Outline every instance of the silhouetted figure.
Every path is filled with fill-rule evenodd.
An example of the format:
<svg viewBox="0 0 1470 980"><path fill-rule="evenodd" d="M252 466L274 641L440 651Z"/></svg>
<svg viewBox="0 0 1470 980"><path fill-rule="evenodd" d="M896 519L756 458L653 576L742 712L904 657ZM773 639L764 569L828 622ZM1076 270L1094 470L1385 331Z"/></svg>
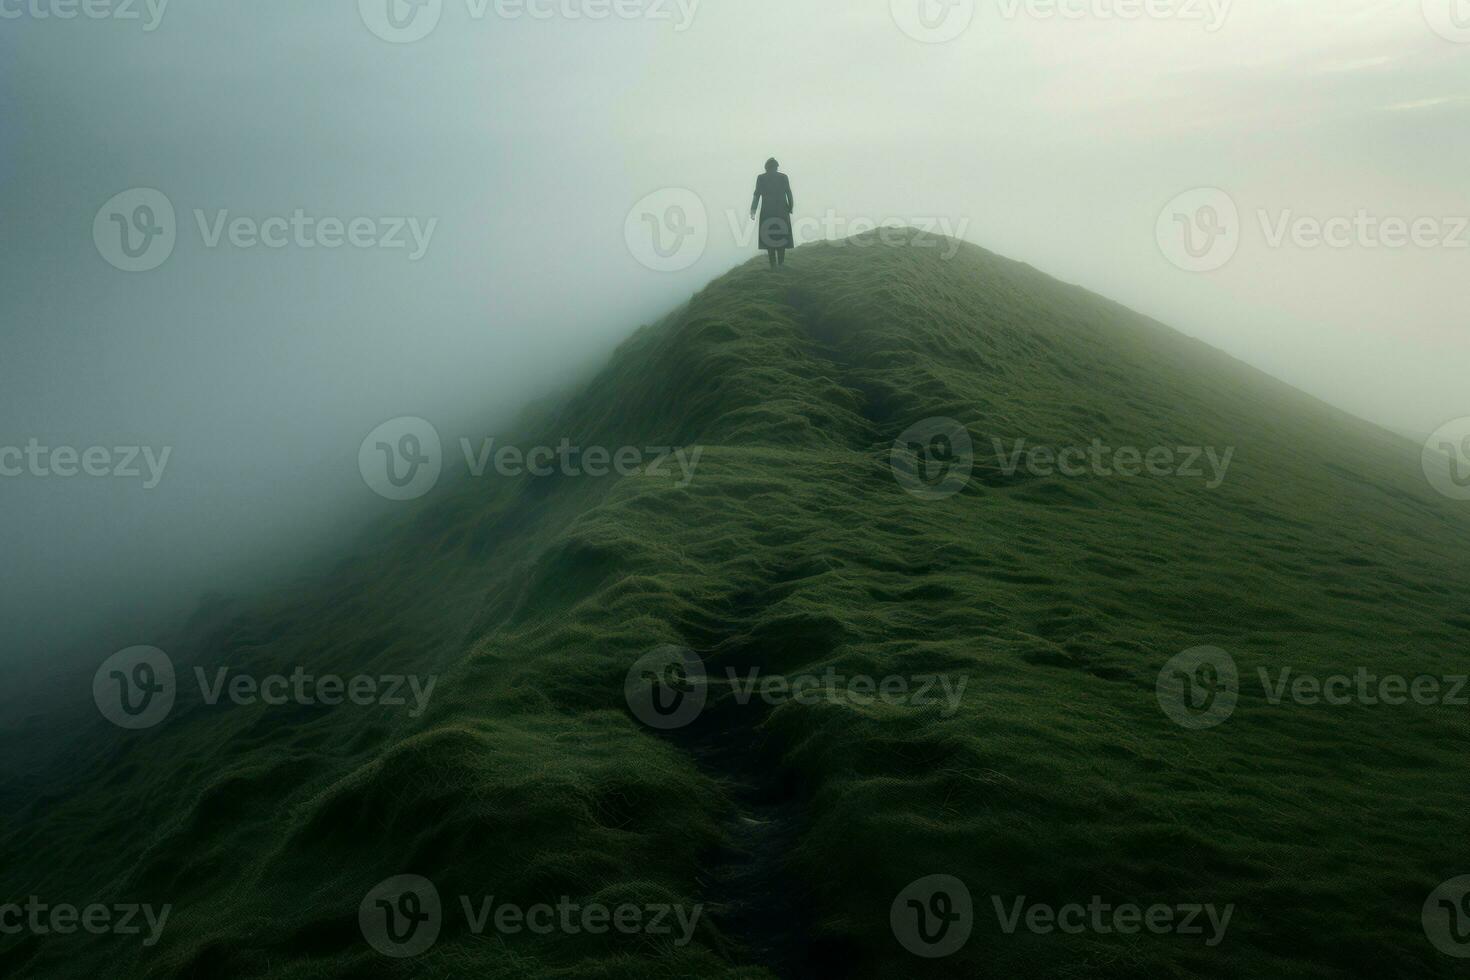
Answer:
<svg viewBox="0 0 1470 980"><path fill-rule="evenodd" d="M779 172L778 160L771 158L765 163L765 172L757 178L750 216L754 219L759 208L759 247L767 251L772 271L779 265L784 266L785 250L795 247L791 216L795 206L788 176Z"/></svg>

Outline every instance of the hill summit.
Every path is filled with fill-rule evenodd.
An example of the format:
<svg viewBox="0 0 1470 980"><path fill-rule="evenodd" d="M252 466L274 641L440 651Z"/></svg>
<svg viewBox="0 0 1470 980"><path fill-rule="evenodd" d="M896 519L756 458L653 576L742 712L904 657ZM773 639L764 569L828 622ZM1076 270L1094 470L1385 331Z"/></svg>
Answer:
<svg viewBox="0 0 1470 980"><path fill-rule="evenodd" d="M329 573L263 598L211 600L159 651L75 694L86 722L33 730L9 754L66 738L65 764L5 791L0 899L170 910L156 936L88 933L0 935L0 967L8 976L473 977L1139 976L1450 977L1453 962L1426 935L1426 901L1443 882L1468 873L1466 716L1449 692L1470 665L1470 515L1424 483L1417 447L1121 306L975 247L892 246L875 234L797 249L779 274L757 259L716 280L660 323L638 330L580 392L526 417L509 439L526 465L450 472L457 433L446 439L445 477ZM134 729L100 718L90 699L161 679L173 672L167 717ZM1439 699L1383 697L1388 677L1439 680ZM535 448L576 446L575 466Z"/></svg>

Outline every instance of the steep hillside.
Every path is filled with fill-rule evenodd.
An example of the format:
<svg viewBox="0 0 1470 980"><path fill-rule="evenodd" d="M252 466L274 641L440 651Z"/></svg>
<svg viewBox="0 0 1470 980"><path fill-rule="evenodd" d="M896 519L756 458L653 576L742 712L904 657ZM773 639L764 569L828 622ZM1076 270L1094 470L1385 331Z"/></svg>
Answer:
<svg viewBox="0 0 1470 980"><path fill-rule="evenodd" d="M273 977L1013 976L1018 977L1451 977L1464 966L1427 939L1420 913L1437 885L1470 872L1470 709L1439 703L1310 703L1260 681L1348 674L1454 677L1470 669L1470 512L1429 489L1414 443L1349 417L1158 323L968 244L946 262L942 248L886 245L871 237L800 248L779 275L755 260L717 280L661 324L638 331L585 390L507 441L522 446L699 447L692 480L672 461L661 476L447 476L331 576L262 599L211 601L166 648L182 679L178 705L161 725L129 732L100 719L84 686L70 708L8 737L13 758L67 739L64 769L5 788L0 899L172 905L156 945L125 936L0 935L0 969L10 976ZM183 693L195 666L239 672L436 675L428 707L209 704ZM473 930L458 897L509 903L701 907L689 942L673 932ZM1094 902L1233 909L1226 929L1174 932L1004 928L1014 909ZM365 937L359 910L417 911L378 883L408 873L432 881L443 904L438 939L412 957L383 956ZM965 895L924 891L934 874L963 883L974 921L954 921L950 955L907 933L917 914L963 916ZM801 696L744 697L736 679L816 677ZM699 704L683 726L648 725L649 708ZM1065 476L1030 448L1072 451ZM1229 666L1238 670L1238 701L1222 701ZM847 680L891 681L886 698ZM679 648L687 679L658 657Z"/></svg>

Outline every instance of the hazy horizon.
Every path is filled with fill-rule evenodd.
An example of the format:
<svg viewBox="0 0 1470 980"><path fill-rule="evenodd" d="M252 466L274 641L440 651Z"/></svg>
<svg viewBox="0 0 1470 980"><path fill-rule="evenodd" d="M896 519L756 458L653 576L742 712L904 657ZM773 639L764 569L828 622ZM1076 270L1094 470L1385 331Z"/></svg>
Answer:
<svg viewBox="0 0 1470 980"><path fill-rule="evenodd" d="M562 386L715 276L756 254L746 209L760 163L774 153L792 180L803 242L885 222L930 225L1136 309L1364 419L1418 437L1470 412L1461 373L1470 356L1466 154L1470 147L1470 31L1459 32L1450 0L1163 1L1164 16L1123 18L1113 4L1046 3L878 0L841 9L810 3L625 3L632 15L590 19L596 0L514 6L435 0L418 18L382 20L372 0L305 7L279 0L216 5L135 4L140 19L40 16L49 0L30 0L0 20L0 170L6 279L0 446L135 446L171 452L160 478L0 478L11 558L0 580L12 632L3 656L40 664L81 629L114 619L145 625L159 603L184 606L235 569L290 571L327 539L387 508L357 471L359 444L380 423L405 415L433 420L448 443L497 435L522 405ZM137 218L136 188L156 189L175 211L173 250L151 271L124 272L98 243L117 214ZM378 244L322 246L319 223L364 219ZM1210 249L1193 255L1168 236L1181 214ZM1206 227L1224 205L1236 210L1233 235ZM1314 222L1344 244L1312 245ZM640 239L647 214L668 239ZM1395 247L1385 221L1419 240Z"/></svg>

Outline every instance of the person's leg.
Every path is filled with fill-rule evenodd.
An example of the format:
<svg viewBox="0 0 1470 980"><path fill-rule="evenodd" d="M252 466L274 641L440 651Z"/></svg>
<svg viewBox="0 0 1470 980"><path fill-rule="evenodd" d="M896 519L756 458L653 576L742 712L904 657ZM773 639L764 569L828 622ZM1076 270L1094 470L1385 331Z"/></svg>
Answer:
<svg viewBox="0 0 1470 980"><path fill-rule="evenodd" d="M770 264L770 269L775 270L777 263L777 250L773 249L768 249L768 256Z"/></svg>
<svg viewBox="0 0 1470 980"><path fill-rule="evenodd" d="M779 265L784 267L786 249L782 248L776 251L776 253Z"/></svg>

